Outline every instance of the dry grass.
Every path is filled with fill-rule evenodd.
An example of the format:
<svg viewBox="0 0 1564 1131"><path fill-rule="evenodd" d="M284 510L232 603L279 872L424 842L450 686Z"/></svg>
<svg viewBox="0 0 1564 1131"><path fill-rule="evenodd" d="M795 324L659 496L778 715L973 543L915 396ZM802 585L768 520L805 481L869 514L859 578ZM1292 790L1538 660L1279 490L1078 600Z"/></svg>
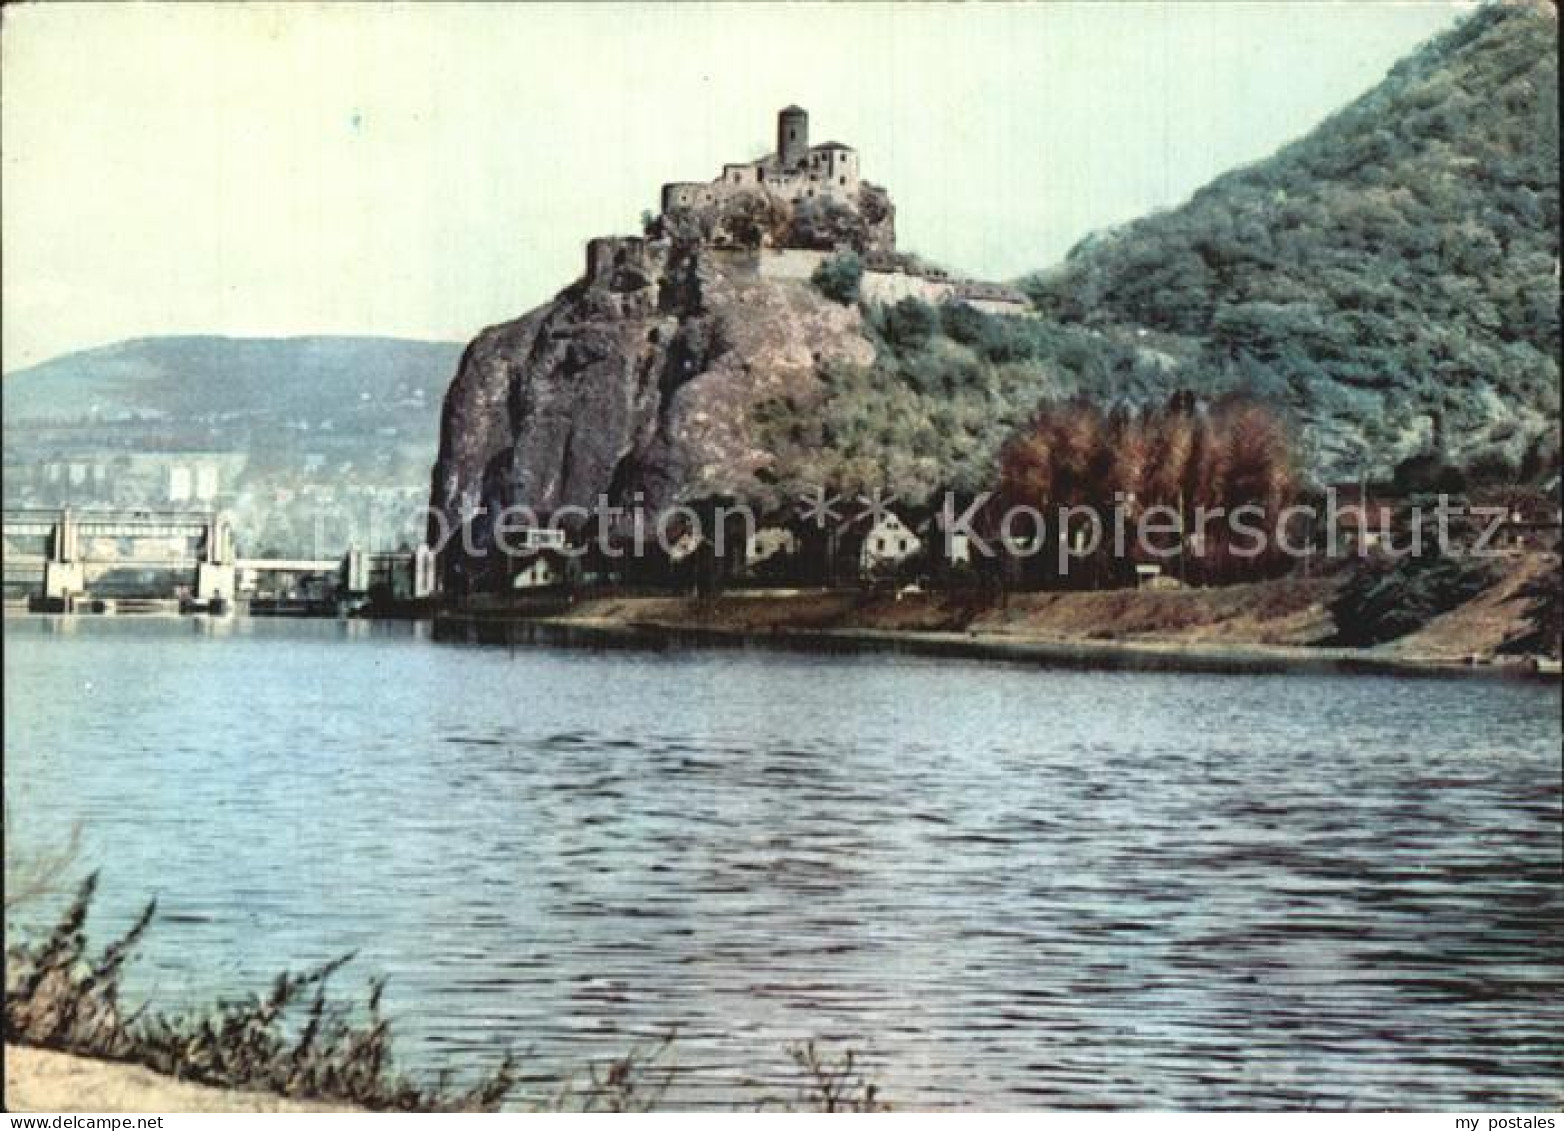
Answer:
<svg viewBox="0 0 1564 1131"><path fill-rule="evenodd" d="M589 622L755 633L779 630L866 630L995 634L1013 639L1066 640L1134 639L1203 642L1307 645L1329 635L1333 628L1324 603L1339 582L1335 577L1290 577L1217 587L1162 591L1123 589L1014 593L997 602L972 593L910 593L806 590L784 596L750 597L736 592L705 600L665 598L581 601L565 618Z"/></svg>
<svg viewBox="0 0 1564 1131"><path fill-rule="evenodd" d="M130 929L96 956L88 956L85 926L96 885L95 874L83 883L58 924L40 941L8 949L4 1016L8 1041L139 1064L174 1077L220 1088L260 1090L294 1098L328 1100L382 1111L495 1110L515 1086L515 1065L509 1057L492 1074L467 1089L452 1088L445 1078L424 1085L396 1072L392 1064L390 1023L379 1012L383 982L372 983L366 1007L357 1011L327 995L328 981L352 956L343 957L302 973L278 975L268 995L223 1002L201 1014L127 1014L120 1004L120 977L125 963L153 921L156 905L150 902Z"/></svg>
<svg viewBox="0 0 1564 1131"><path fill-rule="evenodd" d="M18 853L12 841L15 825L8 800L3 812L4 830L5 884L4 907L7 913L27 903L62 893L66 875L76 861L80 850L81 828L79 824L72 825L64 844L40 853Z"/></svg>
<svg viewBox="0 0 1564 1131"><path fill-rule="evenodd" d="M788 1051L803 1080L799 1096L799 1104L802 1110L830 1113L864 1113L888 1111L889 1107L880 1096L878 1087L857 1070L857 1055L851 1048L838 1056L833 1056L819 1049L813 1040L790 1047Z"/></svg>
<svg viewBox="0 0 1564 1131"><path fill-rule="evenodd" d="M328 994L329 980L352 959L350 954L304 972L279 974L268 993L225 1002L199 1013L126 1012L120 1000L121 972L155 919L156 903L149 903L130 928L96 955L89 955L85 929L97 882L95 874L80 885L60 920L46 936L8 948L4 1013L7 1042L147 1068L177 1080L219 1089L386 1111L494 1111L513 1095L518 1067L509 1055L494 1072L468 1087L453 1087L447 1074L425 1083L399 1073L393 1065L391 1023L380 1013L384 981L372 981L367 1001L356 1007ZM584 1080L568 1082L557 1094L523 1106L545 1110L587 1112L644 1112L660 1108L677 1074L670 1057L677 1034L669 1034L587 1070ZM854 1050L833 1057L810 1042L787 1050L801 1078L796 1100L768 1106L832 1112L884 1110L878 1088L859 1073Z"/></svg>
<svg viewBox="0 0 1564 1131"><path fill-rule="evenodd" d="M1020 591L997 597L961 592L902 593L868 590L807 590L749 595L737 590L714 598L588 598L560 618L588 624L632 625L675 631L699 630L740 634L819 631L940 632L1024 642L1058 643L1115 641L1182 646L1308 648L1334 641L1339 629L1330 609L1335 598L1366 565L1354 559L1324 565L1316 572L1227 585L1163 590L1124 588L1065 591ZM1379 650L1393 655L1436 660L1507 653L1558 655L1563 621L1558 554L1531 553L1492 560L1495 583L1452 609L1428 614L1422 626Z"/></svg>
<svg viewBox="0 0 1564 1131"><path fill-rule="evenodd" d="M675 1078L676 1070L669 1055L677 1033L671 1030L666 1035L649 1044L632 1048L627 1054L603 1064L590 1066L584 1087L569 1081L549 1106L554 1111L631 1113L654 1111L665 1097Z"/></svg>

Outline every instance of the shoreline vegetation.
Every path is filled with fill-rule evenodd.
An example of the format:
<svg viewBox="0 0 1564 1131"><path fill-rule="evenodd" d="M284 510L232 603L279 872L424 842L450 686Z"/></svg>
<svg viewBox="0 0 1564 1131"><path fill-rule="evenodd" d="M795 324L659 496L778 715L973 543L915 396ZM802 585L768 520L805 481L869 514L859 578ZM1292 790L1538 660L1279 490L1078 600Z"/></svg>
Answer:
<svg viewBox="0 0 1564 1131"><path fill-rule="evenodd" d="M1534 593L1560 570L1557 555L1536 555L1508 560L1493 583L1449 609L1432 614L1412 631L1371 646L1344 644L1331 607L1343 590L1343 576L1290 577L1208 588L1017 593L996 599L973 594L885 590L734 589L717 596L580 596L473 605L434 614L437 636L497 643L752 645L835 651L886 651L1083 667L1156 667L1214 671L1334 670L1343 672L1525 674L1548 670L1549 655L1513 646L1535 632Z"/></svg>
<svg viewBox="0 0 1564 1131"><path fill-rule="evenodd" d="M96 872L82 882L52 929L20 941L7 940L5 992L5 1099L7 1111L166 1111L237 1112L322 1111L484 1112L512 1108L557 1112L630 1112L655 1110L677 1080L675 1029L536 1093L521 1094L523 1062L508 1051L494 1069L458 1080L448 1068L429 1078L407 1076L394 1064L392 1022L381 1011L385 979L372 978L363 1005L330 993L329 982L354 957L350 953L300 973L279 973L268 993L221 999L204 1011L159 1012L148 1001L128 1010L121 1001L121 976L158 914L154 900L128 929L93 956L84 930L99 881ZM808 1041L786 1047L797 1085L790 1096L746 1095L734 1108L860 1112L886 1110L879 1088L864 1075L852 1048L838 1053ZM57 893L58 874L69 855L16 864L7 853L8 879L27 872L26 900ZM7 901L7 920L19 901Z"/></svg>

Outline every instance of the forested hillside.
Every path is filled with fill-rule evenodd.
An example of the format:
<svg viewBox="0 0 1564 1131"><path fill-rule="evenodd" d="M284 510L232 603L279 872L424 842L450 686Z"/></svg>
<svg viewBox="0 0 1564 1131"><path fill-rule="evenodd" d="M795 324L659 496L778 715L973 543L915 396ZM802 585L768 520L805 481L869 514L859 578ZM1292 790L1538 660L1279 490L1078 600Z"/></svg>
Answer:
<svg viewBox="0 0 1564 1131"><path fill-rule="evenodd" d="M1323 477L1386 474L1407 457L1436 454L1484 476L1529 475L1557 461L1559 312L1557 14L1549 3L1487 6L1398 65L1380 85L1275 156L1216 180L1183 206L1082 241L1059 268L1028 279L1028 288L1045 316L1117 339L1151 343L1183 364L1140 370L1125 389L1246 387L1292 407L1305 425L1310 466Z"/></svg>

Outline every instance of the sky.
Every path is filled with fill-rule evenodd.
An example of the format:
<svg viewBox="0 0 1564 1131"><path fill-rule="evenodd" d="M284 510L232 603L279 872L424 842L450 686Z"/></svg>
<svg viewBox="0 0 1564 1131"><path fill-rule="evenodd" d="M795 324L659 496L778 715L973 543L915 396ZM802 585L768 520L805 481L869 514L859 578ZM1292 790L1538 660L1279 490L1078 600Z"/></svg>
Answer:
<svg viewBox="0 0 1564 1131"><path fill-rule="evenodd" d="M841 140L860 150L863 176L891 189L901 246L969 275L1005 279L1055 263L1086 234L1180 202L1218 173L1272 153L1379 80L1396 60L1472 8L1458 1L1055 3L1032 4L330 5L70 4L6 5L0 37L0 264L6 373L63 353L131 337L176 333L283 336L336 332L463 341L544 301L578 275L588 237L636 231L664 181L714 178L723 162L753 159L771 149L776 109L795 101L810 110L812 141Z"/></svg>

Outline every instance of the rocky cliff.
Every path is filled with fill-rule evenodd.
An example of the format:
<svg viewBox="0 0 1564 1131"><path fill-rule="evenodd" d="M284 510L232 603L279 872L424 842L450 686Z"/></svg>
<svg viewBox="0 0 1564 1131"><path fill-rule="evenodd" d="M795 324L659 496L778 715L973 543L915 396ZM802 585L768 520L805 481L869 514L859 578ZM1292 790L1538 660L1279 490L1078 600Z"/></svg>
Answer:
<svg viewBox="0 0 1564 1131"><path fill-rule="evenodd" d="M748 256L692 243L636 238L603 238L589 243L586 274L549 303L513 321L485 330L468 348L445 400L439 457L433 475L432 504L453 530L477 506L486 510L472 521L472 539L480 548L490 541L495 510L524 505L545 516L565 506L593 507L603 495L613 506L642 499L650 507L753 491L771 458L754 431L755 407L778 398L805 404L819 395L820 371L830 363L868 364L875 356L858 308L828 301L806 282L758 277ZM446 570L482 569L446 554Z"/></svg>
<svg viewBox="0 0 1564 1131"><path fill-rule="evenodd" d="M987 317L961 304L868 310L831 303L803 281L755 277L742 249L853 246L873 265L894 246L894 208L874 185L847 201L785 202L768 193L712 190L711 206L670 208L648 225L649 238L594 240L584 277L543 308L482 334L468 349L446 401L432 503L453 524L463 506L588 506L603 492L616 506L641 492L648 507L730 493L765 498L767 482L888 490L915 502L946 486L978 491L992 483L997 448L1040 398L1076 394L1147 402L1187 387L1210 396L1237 389L1281 407L1299 423L1306 472L1317 480L1389 478L1423 463L1449 464L1479 483L1535 478L1558 466L1558 153L1556 13L1542 2L1486 6L1397 66L1379 86L1270 159L1220 178L1183 206L1086 241L1060 267L1029 281L1041 318Z"/></svg>

